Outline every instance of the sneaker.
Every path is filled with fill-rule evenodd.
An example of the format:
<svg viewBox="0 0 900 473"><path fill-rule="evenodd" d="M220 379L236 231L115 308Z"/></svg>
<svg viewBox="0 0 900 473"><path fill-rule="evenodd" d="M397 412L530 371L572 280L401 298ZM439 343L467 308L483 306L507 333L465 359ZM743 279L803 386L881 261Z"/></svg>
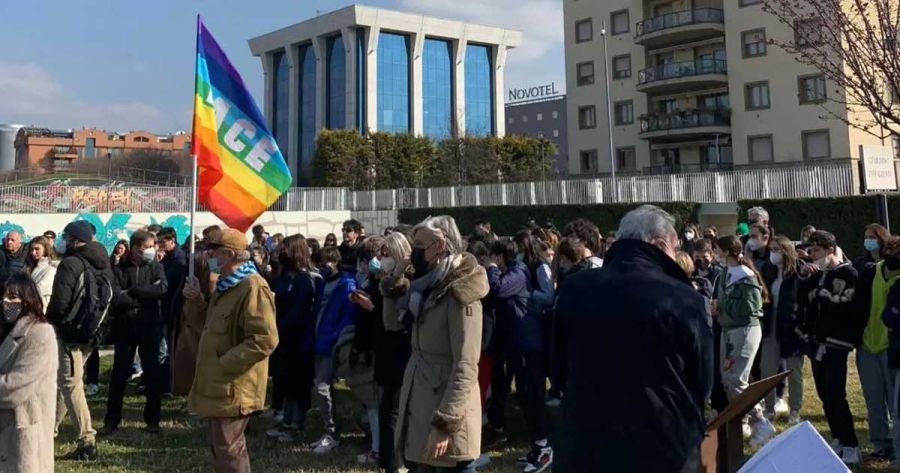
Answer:
<svg viewBox="0 0 900 473"><path fill-rule="evenodd" d="M91 397L97 395L99 391L99 386L96 384L90 384L86 387L85 392L86 396Z"/></svg>
<svg viewBox="0 0 900 473"><path fill-rule="evenodd" d="M273 427L266 431L266 435L271 438L277 438L281 436L285 431L285 426L280 423L275 423Z"/></svg>
<svg viewBox="0 0 900 473"><path fill-rule="evenodd" d="M761 419L754 424L752 428L752 436L749 442L752 447L760 447L764 445L776 435L776 430L769 420L765 419Z"/></svg>
<svg viewBox="0 0 900 473"><path fill-rule="evenodd" d="M803 421L802 420L798 411L791 411L788 417L788 424L792 426L798 424Z"/></svg>
<svg viewBox="0 0 900 473"><path fill-rule="evenodd" d="M496 429L489 426L484 431L482 442L482 445L485 450L489 450L508 441L503 429Z"/></svg>
<svg viewBox="0 0 900 473"><path fill-rule="evenodd" d="M135 370L134 371L131 376L130 380L134 380L141 377L143 373L143 370L139 368Z"/></svg>
<svg viewBox="0 0 900 473"><path fill-rule="evenodd" d="M894 459L894 454L892 449L887 449L877 448L869 455L873 458L878 459L884 461L890 461Z"/></svg>
<svg viewBox="0 0 900 473"><path fill-rule="evenodd" d="M838 439L833 439L829 444L833 451L840 457L843 447Z"/></svg>
<svg viewBox="0 0 900 473"><path fill-rule="evenodd" d="M851 465L858 464L860 460L859 453L859 449L855 447L843 447L841 451L840 457L844 464Z"/></svg>
<svg viewBox="0 0 900 473"><path fill-rule="evenodd" d="M561 404L561 399L559 398L552 398L548 400L545 402L546 407L553 408L558 408Z"/></svg>
<svg viewBox="0 0 900 473"><path fill-rule="evenodd" d="M97 431L97 436L110 436L118 430L118 426L113 425L109 424L105 424L104 426Z"/></svg>
<svg viewBox="0 0 900 473"><path fill-rule="evenodd" d="M317 446L313 448L313 453L318 454L325 454L329 453L333 450L340 445L340 442L329 435L325 435L318 443L317 441Z"/></svg>
<svg viewBox="0 0 900 473"><path fill-rule="evenodd" d="M745 419L742 425L742 435L744 440L749 440L752 436L752 429L749 424L747 420Z"/></svg>
<svg viewBox="0 0 900 473"><path fill-rule="evenodd" d="M364 465L370 464L371 465L377 465L379 458L378 452L371 450L363 454L357 456L357 460L359 464Z"/></svg>
<svg viewBox="0 0 900 473"><path fill-rule="evenodd" d="M484 453L473 462L472 466L476 469L484 467L490 464L491 462L490 456L486 453Z"/></svg>
<svg viewBox="0 0 900 473"><path fill-rule="evenodd" d="M780 416L788 415L790 411L788 404L784 398L777 398L774 408L775 413Z"/></svg>
<svg viewBox="0 0 900 473"><path fill-rule="evenodd" d="M95 444L86 444L78 447L73 451L60 457L62 460L75 461L96 461L99 455Z"/></svg>
<svg viewBox="0 0 900 473"><path fill-rule="evenodd" d="M533 446L532 451L528 456L528 461L524 465L522 469L523 473L540 473L545 471L551 467L553 462L553 451L551 447L541 447Z"/></svg>
<svg viewBox="0 0 900 473"><path fill-rule="evenodd" d="M290 426L284 426L280 431L280 435L275 439L281 443L294 443L300 436L302 432L298 427L289 425Z"/></svg>

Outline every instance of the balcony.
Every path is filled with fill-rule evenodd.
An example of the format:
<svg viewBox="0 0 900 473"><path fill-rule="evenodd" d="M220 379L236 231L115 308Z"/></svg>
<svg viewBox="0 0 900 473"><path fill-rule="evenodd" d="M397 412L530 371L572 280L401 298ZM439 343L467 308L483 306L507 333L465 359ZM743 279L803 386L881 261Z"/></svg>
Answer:
<svg viewBox="0 0 900 473"><path fill-rule="evenodd" d="M665 142L688 141L694 139L703 139L715 135L730 134L730 109L702 109L678 111L670 114L647 115L640 118L640 135L642 139L652 140L656 142Z"/></svg>
<svg viewBox="0 0 900 473"><path fill-rule="evenodd" d="M706 8L693 9L675 12L648 19L637 23L636 28L635 43L648 48L656 48L670 45L690 42L724 35L724 13L722 9Z"/></svg>
<svg viewBox="0 0 900 473"><path fill-rule="evenodd" d="M725 86L728 84L727 71L727 64L726 60L706 59L696 59L698 60L663 64L638 71L638 79L637 90L648 94L671 93L678 93L693 90Z"/></svg>
<svg viewBox="0 0 900 473"><path fill-rule="evenodd" d="M711 172L722 171L724 172L733 170L733 163L723 162L711 162L709 163L679 164L669 165L659 165L644 167L642 174L647 175L687 174L690 173Z"/></svg>

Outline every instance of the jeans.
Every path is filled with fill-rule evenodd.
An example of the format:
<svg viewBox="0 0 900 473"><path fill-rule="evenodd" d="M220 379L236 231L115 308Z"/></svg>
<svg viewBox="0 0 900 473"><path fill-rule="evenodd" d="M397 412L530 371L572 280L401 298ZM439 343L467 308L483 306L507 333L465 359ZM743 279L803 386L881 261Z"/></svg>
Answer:
<svg viewBox="0 0 900 473"><path fill-rule="evenodd" d="M477 473L472 461L464 462L460 462L454 467L438 467L427 465L419 464L407 461L406 463L409 473Z"/></svg>
<svg viewBox="0 0 900 473"><path fill-rule="evenodd" d="M336 437L336 426L335 422L336 414L336 406L333 394L333 359L329 356L316 355L315 376L315 386L320 413L322 417L324 426L324 435Z"/></svg>
<svg viewBox="0 0 900 473"><path fill-rule="evenodd" d="M399 412L399 405L401 386L392 384L381 385L382 393L379 403L378 414L379 419L378 424L381 441L379 447L379 467L389 471L393 471L399 469L399 460L395 454L395 432L396 424Z"/></svg>
<svg viewBox="0 0 900 473"><path fill-rule="evenodd" d="M782 365L792 373L788 375L789 401L790 410L799 412L802 408L803 392L803 368L804 360L802 356L798 356L785 359L781 358L779 343L774 332L770 336L763 338L761 345L761 354L760 373L762 380L782 372ZM772 390L765 396L765 409L767 413L774 414L775 401L777 390Z"/></svg>
<svg viewBox="0 0 900 473"><path fill-rule="evenodd" d="M159 364L159 352L160 340L163 336L162 327L158 322L142 322L122 321L113 330L117 330L112 378L110 384L105 425L116 427L120 424L125 387L130 378L135 351L139 352L142 361L146 400L143 418L147 425L155 426L159 424L161 416L160 386L163 380Z"/></svg>
<svg viewBox="0 0 900 473"><path fill-rule="evenodd" d="M742 393L749 385L750 372L755 358L760 345L762 332L761 327L757 325L737 328L723 328L721 343L721 349L722 383L729 401L733 399ZM749 413L751 418L756 419L762 418L762 413L758 404Z"/></svg>
<svg viewBox="0 0 900 473"><path fill-rule="evenodd" d="M229 418L209 418L208 423L208 440L212 453L214 470L218 473L250 473L250 460L244 433L249 422L249 416Z"/></svg>
<svg viewBox="0 0 900 473"><path fill-rule="evenodd" d="M876 449L900 451L900 429L897 428L899 423L892 399L894 394L896 373L889 368L888 352L874 353L869 352L860 347L856 352L856 358L858 371L866 404L870 441ZM891 427L891 419L895 425L892 433Z"/></svg>
<svg viewBox="0 0 900 473"><path fill-rule="evenodd" d="M812 356L812 370L817 393L823 405L823 410L833 438L839 440L842 446L849 447L858 447L858 442L853 422L853 418L847 400L846 388L847 376L847 363L849 352L840 349L830 348L820 345Z"/></svg>
<svg viewBox="0 0 900 473"><path fill-rule="evenodd" d="M515 374L516 394L529 430L532 442L547 440L547 430L545 417L546 375L544 364L544 353L537 351L513 354L509 359L510 367Z"/></svg>
<svg viewBox="0 0 900 473"><path fill-rule="evenodd" d="M96 432L92 427L91 415L84 392L83 375L84 360L91 348L84 346L68 346L60 340L58 346L59 360L58 379L58 394L55 429L58 433L59 426L65 419L68 412L72 413L79 431L77 441L78 446L90 445L95 443Z"/></svg>

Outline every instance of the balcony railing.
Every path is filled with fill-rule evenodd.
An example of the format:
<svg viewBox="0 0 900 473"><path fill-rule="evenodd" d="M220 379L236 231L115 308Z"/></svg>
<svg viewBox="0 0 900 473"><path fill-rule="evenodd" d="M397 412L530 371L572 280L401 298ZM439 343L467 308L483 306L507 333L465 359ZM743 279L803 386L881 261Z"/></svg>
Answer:
<svg viewBox="0 0 900 473"><path fill-rule="evenodd" d="M663 64L638 71L638 84L645 84L658 81L710 74L727 74L727 64L726 60L706 59L696 59L698 60Z"/></svg>
<svg viewBox="0 0 900 473"><path fill-rule="evenodd" d="M637 23L636 28L636 37L638 37L666 29L675 28L688 25L704 23L724 23L724 13L722 9L706 8L697 8L697 9L678 11L648 19Z"/></svg>
<svg viewBox="0 0 900 473"><path fill-rule="evenodd" d="M641 117L641 133L695 128L713 126L730 126L730 109L701 109L699 110L688 110L680 111L669 114L650 115Z"/></svg>
<svg viewBox="0 0 900 473"><path fill-rule="evenodd" d="M711 162L709 163L680 164L666 165L658 165L646 167L642 170L644 175L657 175L680 174L706 172L725 171L733 171L733 163L721 162Z"/></svg>

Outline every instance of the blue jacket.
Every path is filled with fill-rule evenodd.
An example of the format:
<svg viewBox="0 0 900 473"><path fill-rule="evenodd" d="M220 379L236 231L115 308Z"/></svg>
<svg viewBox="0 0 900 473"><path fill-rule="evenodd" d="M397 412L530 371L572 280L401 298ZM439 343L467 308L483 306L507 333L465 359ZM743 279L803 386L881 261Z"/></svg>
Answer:
<svg viewBox="0 0 900 473"><path fill-rule="evenodd" d="M490 294L497 303L497 308L504 323L508 329L507 350L516 353L529 351L542 351L544 347L544 337L541 314L532 298L531 274L526 264L518 262L511 262L502 274L494 268L488 272L488 280L490 288Z"/></svg>
<svg viewBox="0 0 900 473"><path fill-rule="evenodd" d="M330 357L341 333L347 326L355 325L356 307L349 299L350 294L356 290L356 284L355 275L347 272L342 271L339 273L337 286L326 302L324 294L328 281L322 284L318 291L315 350L316 354ZM323 312L322 303L326 304Z"/></svg>

